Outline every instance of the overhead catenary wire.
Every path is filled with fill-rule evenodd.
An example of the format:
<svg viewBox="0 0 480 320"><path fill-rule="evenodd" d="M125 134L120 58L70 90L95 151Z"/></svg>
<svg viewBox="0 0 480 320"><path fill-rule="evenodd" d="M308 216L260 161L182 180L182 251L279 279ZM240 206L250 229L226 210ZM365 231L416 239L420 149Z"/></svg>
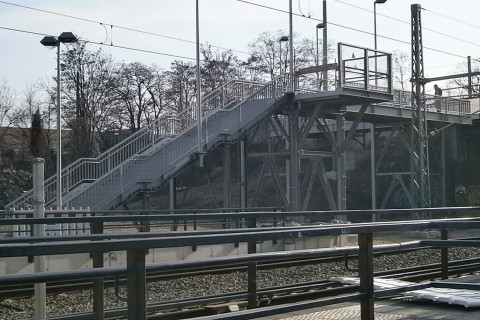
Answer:
<svg viewBox="0 0 480 320"><path fill-rule="evenodd" d="M424 26L422 26L422 29L447 37L451 39L454 39L459 41L462 42L480 47L480 44L467 40L456 37ZM373 11L344 1L338 0L333 0L333 1L349 6L365 11L372 13L373 13ZM411 22L402 20L388 15L382 14L377 12L377 16L382 16L389 19L409 25L411 24ZM424 10L429 11L428 9L424 9ZM456 19L451 18L455 21Z"/></svg>
<svg viewBox="0 0 480 320"><path fill-rule="evenodd" d="M86 18L71 15L37 8L13 3L6 1L0 0L0 3L40 12L46 13L50 14L82 21L101 25L102 26L110 26L110 28L116 28L128 31L135 32L158 37L174 40L187 43L196 44L196 41L184 39L180 38L157 33L119 25L107 23ZM227 51L230 51L249 55L250 53L244 51L227 48L208 44L202 44L202 45L211 47Z"/></svg>
<svg viewBox="0 0 480 320"><path fill-rule="evenodd" d="M115 25L80 17L70 15L51 11L13 3L6 1L0 0L0 3L15 6L32 10L51 14L70 18L102 25L110 25L112 29L113 27L134 32L137 32L154 36L162 37L189 43L197 43L194 41L188 40L170 36L164 35L143 30ZM288 13L288 11L244 0L236 0L236 1L284 13ZM371 32L330 22L329 23L330 25L366 34L372 35ZM461 58L465 58L465 56L437 49L424 46L425 49ZM379 37L389 40L410 45L409 41L406 41L382 35L376 35ZM251 54L246 52L212 45L208 45L212 47L224 50L246 54ZM293 13L296 16L321 22L322 20ZM353 5L351 5L360 9L369 11L370 10ZM335 1L347 4L345 2L338 0L333 0ZM395 18L391 18L403 22L403 21ZM441 33L439 33L445 36L451 36ZM147 52L150 50L146 50L143 52ZM110 45L111 46L113 45L112 41ZM100 42L95 44L101 44ZM158 54L164 54L160 53L156 52ZM479 44L474 44L479 46ZM155 53L155 51L150 52Z"/></svg>
<svg viewBox="0 0 480 320"><path fill-rule="evenodd" d="M289 12L286 10L276 8L260 4L245 0L236 0L236 1L251 5L256 6L275 11L288 14ZM373 33L371 32L352 27L347 26L335 23L329 21L328 24L334 26L362 33L364 34L373 35ZM466 56L461 55L434 48L423 46L424 49L426 49L444 54L462 58L466 58ZM377 35L378 37L396 42L410 45L410 42L382 35ZM306 17L296 13L292 13L292 15L303 18L308 19L319 22L324 22L320 19L310 17Z"/></svg>
<svg viewBox="0 0 480 320"><path fill-rule="evenodd" d="M480 26L478 26L468 22L466 22L462 20L451 17L440 13L438 13L429 9L424 9L424 10L436 15L438 15L445 18L455 21L459 23L463 24L476 28L480 29Z"/></svg>
<svg viewBox="0 0 480 320"><path fill-rule="evenodd" d="M119 29L151 35L188 43L197 43L194 41L179 38L147 31L103 22L56 12L37 8L13 3L6 1L0 0L0 3L19 7L27 9L51 14L79 20L102 25L108 25L112 28L114 27ZM236 0L236 1L284 13L288 13L288 11L244 0ZM360 29L329 22L330 25L366 34L373 35L373 32L365 31ZM438 49L428 47L424 46L425 49L457 57L466 58L464 56ZM208 45L214 48L245 54L250 54L250 53L242 51L213 45ZM410 42L397 39L382 35L377 35L378 37L397 42L410 45ZM296 16L320 22L322 22L322 20L293 13ZM343 3L345 3L339 0L334 0ZM360 7L363 10L369 10ZM205 46L209 44L201 44ZM403 22L402 20L396 19L397 20ZM449 35L443 34L445 36ZM479 46L479 44L474 44ZM353 5L351 6L358 7Z"/></svg>
<svg viewBox="0 0 480 320"><path fill-rule="evenodd" d="M167 53L144 49L136 48L131 47L105 43L85 40L80 40L80 42L83 42L102 46L111 47L128 50L159 55L189 60L196 60L196 58ZM0 25L0 29L9 31L18 32L36 35L45 36L50 35L46 33L42 33L26 30L18 29L1 26Z"/></svg>

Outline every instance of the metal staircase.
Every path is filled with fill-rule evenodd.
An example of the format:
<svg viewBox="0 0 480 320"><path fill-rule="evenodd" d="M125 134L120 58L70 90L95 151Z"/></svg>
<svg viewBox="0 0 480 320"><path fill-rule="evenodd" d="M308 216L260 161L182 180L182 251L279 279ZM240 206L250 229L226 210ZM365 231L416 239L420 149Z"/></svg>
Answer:
<svg viewBox="0 0 480 320"><path fill-rule="evenodd" d="M166 181L184 166L195 159L199 149L197 145L197 129L196 104L174 116L166 115L133 134L126 139L95 158L81 158L62 170L63 201L65 206L71 208L88 207L93 210L103 210L108 209L124 200L135 191L153 189ZM235 140L262 118L272 112L276 102L283 97L286 80L283 75L266 84L239 80L232 80L202 98L202 143L201 150L206 152L221 142ZM55 207L57 178L56 174L45 181L45 194L46 206ZM26 209L32 206L32 189L6 206L10 209Z"/></svg>

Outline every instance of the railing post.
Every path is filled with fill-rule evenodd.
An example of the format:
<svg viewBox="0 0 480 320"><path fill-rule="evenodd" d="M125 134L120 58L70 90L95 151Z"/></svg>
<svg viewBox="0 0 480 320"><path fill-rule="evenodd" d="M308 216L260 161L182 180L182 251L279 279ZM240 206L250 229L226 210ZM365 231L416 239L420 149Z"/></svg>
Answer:
<svg viewBox="0 0 480 320"><path fill-rule="evenodd" d="M40 158L35 158L33 161L33 194L32 198L33 202L33 218L37 219L40 218L45 218L45 208L44 179L44 159ZM46 319L46 283L35 283L34 288L35 301L34 304L34 316L35 320L41 320ZM34 271L40 273L46 271L45 256L34 256ZM33 225L33 236L38 237L45 237L45 224L37 223Z"/></svg>
<svg viewBox="0 0 480 320"><path fill-rule="evenodd" d="M248 265L248 309L252 309L257 307L257 262L249 262ZM248 254L252 254L256 253L256 242L257 241L253 240L248 242ZM249 224L248 225L249 228L256 228L256 216L251 216L248 220Z"/></svg>
<svg viewBox="0 0 480 320"><path fill-rule="evenodd" d="M441 250L441 269L442 279L448 279L448 247L442 247ZM448 240L448 231L446 228L442 228L441 231L441 240Z"/></svg>
<svg viewBox="0 0 480 320"><path fill-rule="evenodd" d="M339 83L339 87L343 87L344 83L344 64L342 52L342 43L338 43L337 48L338 58L339 68L338 79Z"/></svg>
<svg viewBox="0 0 480 320"><path fill-rule="evenodd" d="M368 49L364 49L364 72L365 90L369 91L369 57L369 53ZM375 79L377 79L377 70L375 70ZM375 50L375 62L376 60L376 54L377 54Z"/></svg>
<svg viewBox="0 0 480 320"><path fill-rule="evenodd" d="M100 320L104 319L104 278L96 278L93 282L93 311L95 315L95 319ZM103 256L103 252L92 252L92 260L93 268L103 268L104 264ZM91 234L103 234L103 222L91 222Z"/></svg>
<svg viewBox="0 0 480 320"><path fill-rule="evenodd" d="M145 250L132 249L127 251L127 285L128 305L127 310L128 316L128 320L146 320L146 280L145 257Z"/></svg>
<svg viewBox="0 0 480 320"><path fill-rule="evenodd" d="M361 320L374 320L374 293L373 270L373 258L372 233L360 233L358 236L359 253L358 260L359 269L360 287L360 292L363 294L361 298Z"/></svg>

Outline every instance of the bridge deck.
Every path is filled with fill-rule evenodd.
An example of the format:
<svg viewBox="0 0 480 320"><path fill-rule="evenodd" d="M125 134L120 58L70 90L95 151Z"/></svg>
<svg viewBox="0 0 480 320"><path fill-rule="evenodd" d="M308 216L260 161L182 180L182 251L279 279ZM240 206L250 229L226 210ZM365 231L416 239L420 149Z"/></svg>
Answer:
<svg viewBox="0 0 480 320"><path fill-rule="evenodd" d="M335 114L342 113L345 119L352 121L356 118L363 105L367 105L362 118L362 122L377 123L377 124L404 121L411 118L411 110L409 101L394 101L393 95L387 93L346 88L340 88L334 91L296 94L295 101L301 103L301 110L300 112L302 116L310 116L314 111L317 106L321 105L322 109L321 114L327 118L335 118ZM449 103L443 103L439 111L435 107L435 101L430 99L426 107L427 109L426 116L428 121L449 123L472 124L474 119L479 117L467 117L468 112L459 108L451 107L451 104L457 103L457 99L442 98Z"/></svg>

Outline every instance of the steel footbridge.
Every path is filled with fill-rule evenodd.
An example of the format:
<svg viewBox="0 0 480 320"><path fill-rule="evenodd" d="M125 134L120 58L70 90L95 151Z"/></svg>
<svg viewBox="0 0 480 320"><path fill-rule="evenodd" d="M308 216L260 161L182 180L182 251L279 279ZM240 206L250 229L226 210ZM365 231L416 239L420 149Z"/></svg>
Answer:
<svg viewBox="0 0 480 320"><path fill-rule="evenodd" d="M58 178L62 179L63 205L68 208L90 208L94 210L108 210L125 201L138 192L156 189L176 176L187 166L202 161L204 155L220 145L238 142L264 122L272 123L271 131L277 132L288 142L286 149L278 154L290 158L290 175L288 184L277 183L285 205L290 210L307 209L308 199L301 194L310 195L312 191L306 175L302 183L299 168L302 157L316 158L312 162L316 165L332 209L346 210L346 164L345 155L348 143L365 123L391 126L411 118L412 109L411 92L392 90L391 56L387 53L340 43L338 47L338 63L312 68L313 73L297 71L293 80L289 75L281 75L266 83L241 80L231 80L212 92L204 96L201 103L202 113L202 125L199 133L196 105L174 115L164 115L97 157L79 159L62 170L61 177L53 176L45 181L46 207L56 207L56 189ZM471 124L471 118L464 116L473 113L470 101L425 95L427 120L433 124L431 128L440 128L445 125L454 123ZM309 137L321 133L331 142L331 151L306 150L304 144ZM322 160L326 157L334 157L337 192L327 185L326 170ZM9 209L26 209L32 206L32 191L28 191L8 205ZM328 85L320 91L314 79L320 70L328 75ZM244 199L242 206L249 207ZM375 135L373 130L370 145ZM398 175L392 174L398 182Z"/></svg>

